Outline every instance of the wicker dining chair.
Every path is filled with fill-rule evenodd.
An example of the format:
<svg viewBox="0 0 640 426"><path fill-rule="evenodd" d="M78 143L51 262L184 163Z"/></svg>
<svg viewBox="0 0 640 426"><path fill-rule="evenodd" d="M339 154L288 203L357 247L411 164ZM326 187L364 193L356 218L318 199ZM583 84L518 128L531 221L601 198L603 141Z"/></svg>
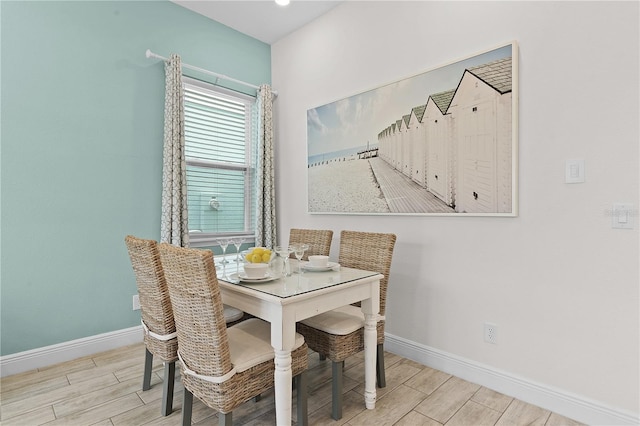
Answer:
<svg viewBox="0 0 640 426"><path fill-rule="evenodd" d="M342 378L344 360L364 349L364 316L358 304L344 306L297 323L297 331L304 336L309 347L320 354L321 358L329 358L332 362L332 416L336 421L342 417ZM377 327L377 347L376 374L378 387L386 387L384 364L384 333L386 298L389 275L396 235L385 233L373 233L350 231L341 231L339 262L341 266L378 272L385 276L380 281L380 306Z"/></svg>
<svg viewBox="0 0 640 426"><path fill-rule="evenodd" d="M171 303L156 241L152 240L142 239L129 235L125 239L137 283L145 347L145 363L142 390L145 391L150 389L153 360L154 355L164 362L163 397L161 410L163 417L172 413L173 392L175 379L175 362L177 358L177 337ZM224 316L228 327L249 318L247 314L236 308L224 304Z"/></svg>
<svg viewBox="0 0 640 426"><path fill-rule="evenodd" d="M173 308L178 338L178 351L184 388L184 397L182 410L182 425L191 425L191 409L194 395L208 406L218 411L219 425L232 425L232 411L240 405L274 386L274 351L270 341L270 324L257 318L250 318L227 329L223 316L223 305L211 251L175 247L168 244L160 244L159 249ZM297 333L292 356L292 373L295 379L297 399L297 423L307 425L307 394L305 373L308 365L307 346L302 336Z"/></svg>
<svg viewBox="0 0 640 426"><path fill-rule="evenodd" d="M290 230L289 241L289 245L304 243L309 244L309 248L303 255L302 260L308 260L308 256L315 255L324 255L328 256L330 251L333 233L334 232L331 230L301 229L293 228ZM294 253L289 256L295 258Z"/></svg>
<svg viewBox="0 0 640 426"><path fill-rule="evenodd" d="M163 394L161 412L164 417L172 413L173 394L178 343L172 307L156 241L143 239L128 235L125 240L135 276L139 295L142 327L144 332L145 354L145 361L142 390L145 391L150 389L153 358L155 356L162 360L164 365Z"/></svg>

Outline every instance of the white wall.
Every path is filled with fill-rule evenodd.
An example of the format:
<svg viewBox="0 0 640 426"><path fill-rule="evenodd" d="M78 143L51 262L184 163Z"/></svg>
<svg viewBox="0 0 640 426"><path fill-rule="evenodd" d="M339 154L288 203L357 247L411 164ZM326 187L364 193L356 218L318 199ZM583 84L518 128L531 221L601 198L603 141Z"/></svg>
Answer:
<svg viewBox="0 0 640 426"><path fill-rule="evenodd" d="M398 236L390 280L387 313L387 333L553 388L630 413L639 413L639 234L638 230L639 158L639 2L348 2L272 46L272 85L279 93L276 103L277 170L279 236L286 239L290 227L331 228L338 238L340 229L393 232ZM308 215L306 200L306 110L377 87L497 46L516 39L520 47L519 158L519 214L518 218ZM636 207L635 230L613 230L607 212L614 202L632 202ZM586 183L564 184L565 159L585 158ZM498 345L483 343L483 322L498 324ZM331 257L337 257L338 241L335 237Z"/></svg>

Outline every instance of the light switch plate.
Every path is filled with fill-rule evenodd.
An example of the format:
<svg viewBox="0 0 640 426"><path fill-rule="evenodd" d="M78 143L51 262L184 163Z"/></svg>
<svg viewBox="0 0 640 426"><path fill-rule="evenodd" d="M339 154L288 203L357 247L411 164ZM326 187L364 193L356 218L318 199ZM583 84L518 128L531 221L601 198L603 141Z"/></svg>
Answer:
<svg viewBox="0 0 640 426"><path fill-rule="evenodd" d="M565 183L583 183L585 180L585 163L584 159L571 159L566 161L565 176Z"/></svg>
<svg viewBox="0 0 640 426"><path fill-rule="evenodd" d="M612 228L621 229L634 229L634 222L635 218L633 204L629 203L614 203L612 210Z"/></svg>

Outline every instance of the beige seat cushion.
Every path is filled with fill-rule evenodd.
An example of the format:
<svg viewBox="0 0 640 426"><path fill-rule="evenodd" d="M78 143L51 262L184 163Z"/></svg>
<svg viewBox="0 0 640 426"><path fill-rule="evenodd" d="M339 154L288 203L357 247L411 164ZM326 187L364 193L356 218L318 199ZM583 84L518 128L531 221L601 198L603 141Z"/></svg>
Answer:
<svg viewBox="0 0 640 426"><path fill-rule="evenodd" d="M224 315L225 321L228 325L228 323L240 320L243 316L244 312L238 309L231 306L225 305L223 305L224 309Z"/></svg>
<svg viewBox="0 0 640 426"><path fill-rule="evenodd" d="M251 318L235 325L227 329L231 360L237 372L242 372L256 365L274 358L274 350L270 342L270 323L264 321L256 318ZM293 350L297 349L304 344L304 337L297 333Z"/></svg>
<svg viewBox="0 0 640 426"><path fill-rule="evenodd" d="M360 307L348 305L315 316L302 321L306 325L330 334L339 335L346 335L364 327L364 316Z"/></svg>

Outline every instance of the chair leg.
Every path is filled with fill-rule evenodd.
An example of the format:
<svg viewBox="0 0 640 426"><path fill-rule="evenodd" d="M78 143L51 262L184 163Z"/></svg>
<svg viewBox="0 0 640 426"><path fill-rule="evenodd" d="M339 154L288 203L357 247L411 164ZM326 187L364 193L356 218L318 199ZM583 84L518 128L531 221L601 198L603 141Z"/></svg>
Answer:
<svg viewBox="0 0 640 426"><path fill-rule="evenodd" d="M153 354L145 347L145 364L144 368L143 379L142 390L145 391L150 389L151 376L152 370Z"/></svg>
<svg viewBox="0 0 640 426"><path fill-rule="evenodd" d="M308 426L308 406L307 402L308 398L307 371L303 371L294 378L295 382L296 389L297 403L297 425Z"/></svg>
<svg viewBox="0 0 640 426"><path fill-rule="evenodd" d="M183 394L182 417L182 426L191 426L192 413L193 395L190 391L185 388Z"/></svg>
<svg viewBox="0 0 640 426"><path fill-rule="evenodd" d="M344 361L340 362L332 362L332 417L334 420L338 420L342 418L342 402L343 380L343 375Z"/></svg>
<svg viewBox="0 0 640 426"><path fill-rule="evenodd" d="M218 413L219 422L219 426L231 426L233 425L232 418L232 412L224 414L222 413Z"/></svg>
<svg viewBox="0 0 640 426"><path fill-rule="evenodd" d="M163 390L162 413L163 416L169 416L172 412L172 408L174 388L175 376L175 361L171 362L164 362L164 377Z"/></svg>
<svg viewBox="0 0 640 426"><path fill-rule="evenodd" d="M377 347L376 368L377 382L378 388L382 388L386 387L385 366L384 365L384 353L383 344L378 344Z"/></svg>

